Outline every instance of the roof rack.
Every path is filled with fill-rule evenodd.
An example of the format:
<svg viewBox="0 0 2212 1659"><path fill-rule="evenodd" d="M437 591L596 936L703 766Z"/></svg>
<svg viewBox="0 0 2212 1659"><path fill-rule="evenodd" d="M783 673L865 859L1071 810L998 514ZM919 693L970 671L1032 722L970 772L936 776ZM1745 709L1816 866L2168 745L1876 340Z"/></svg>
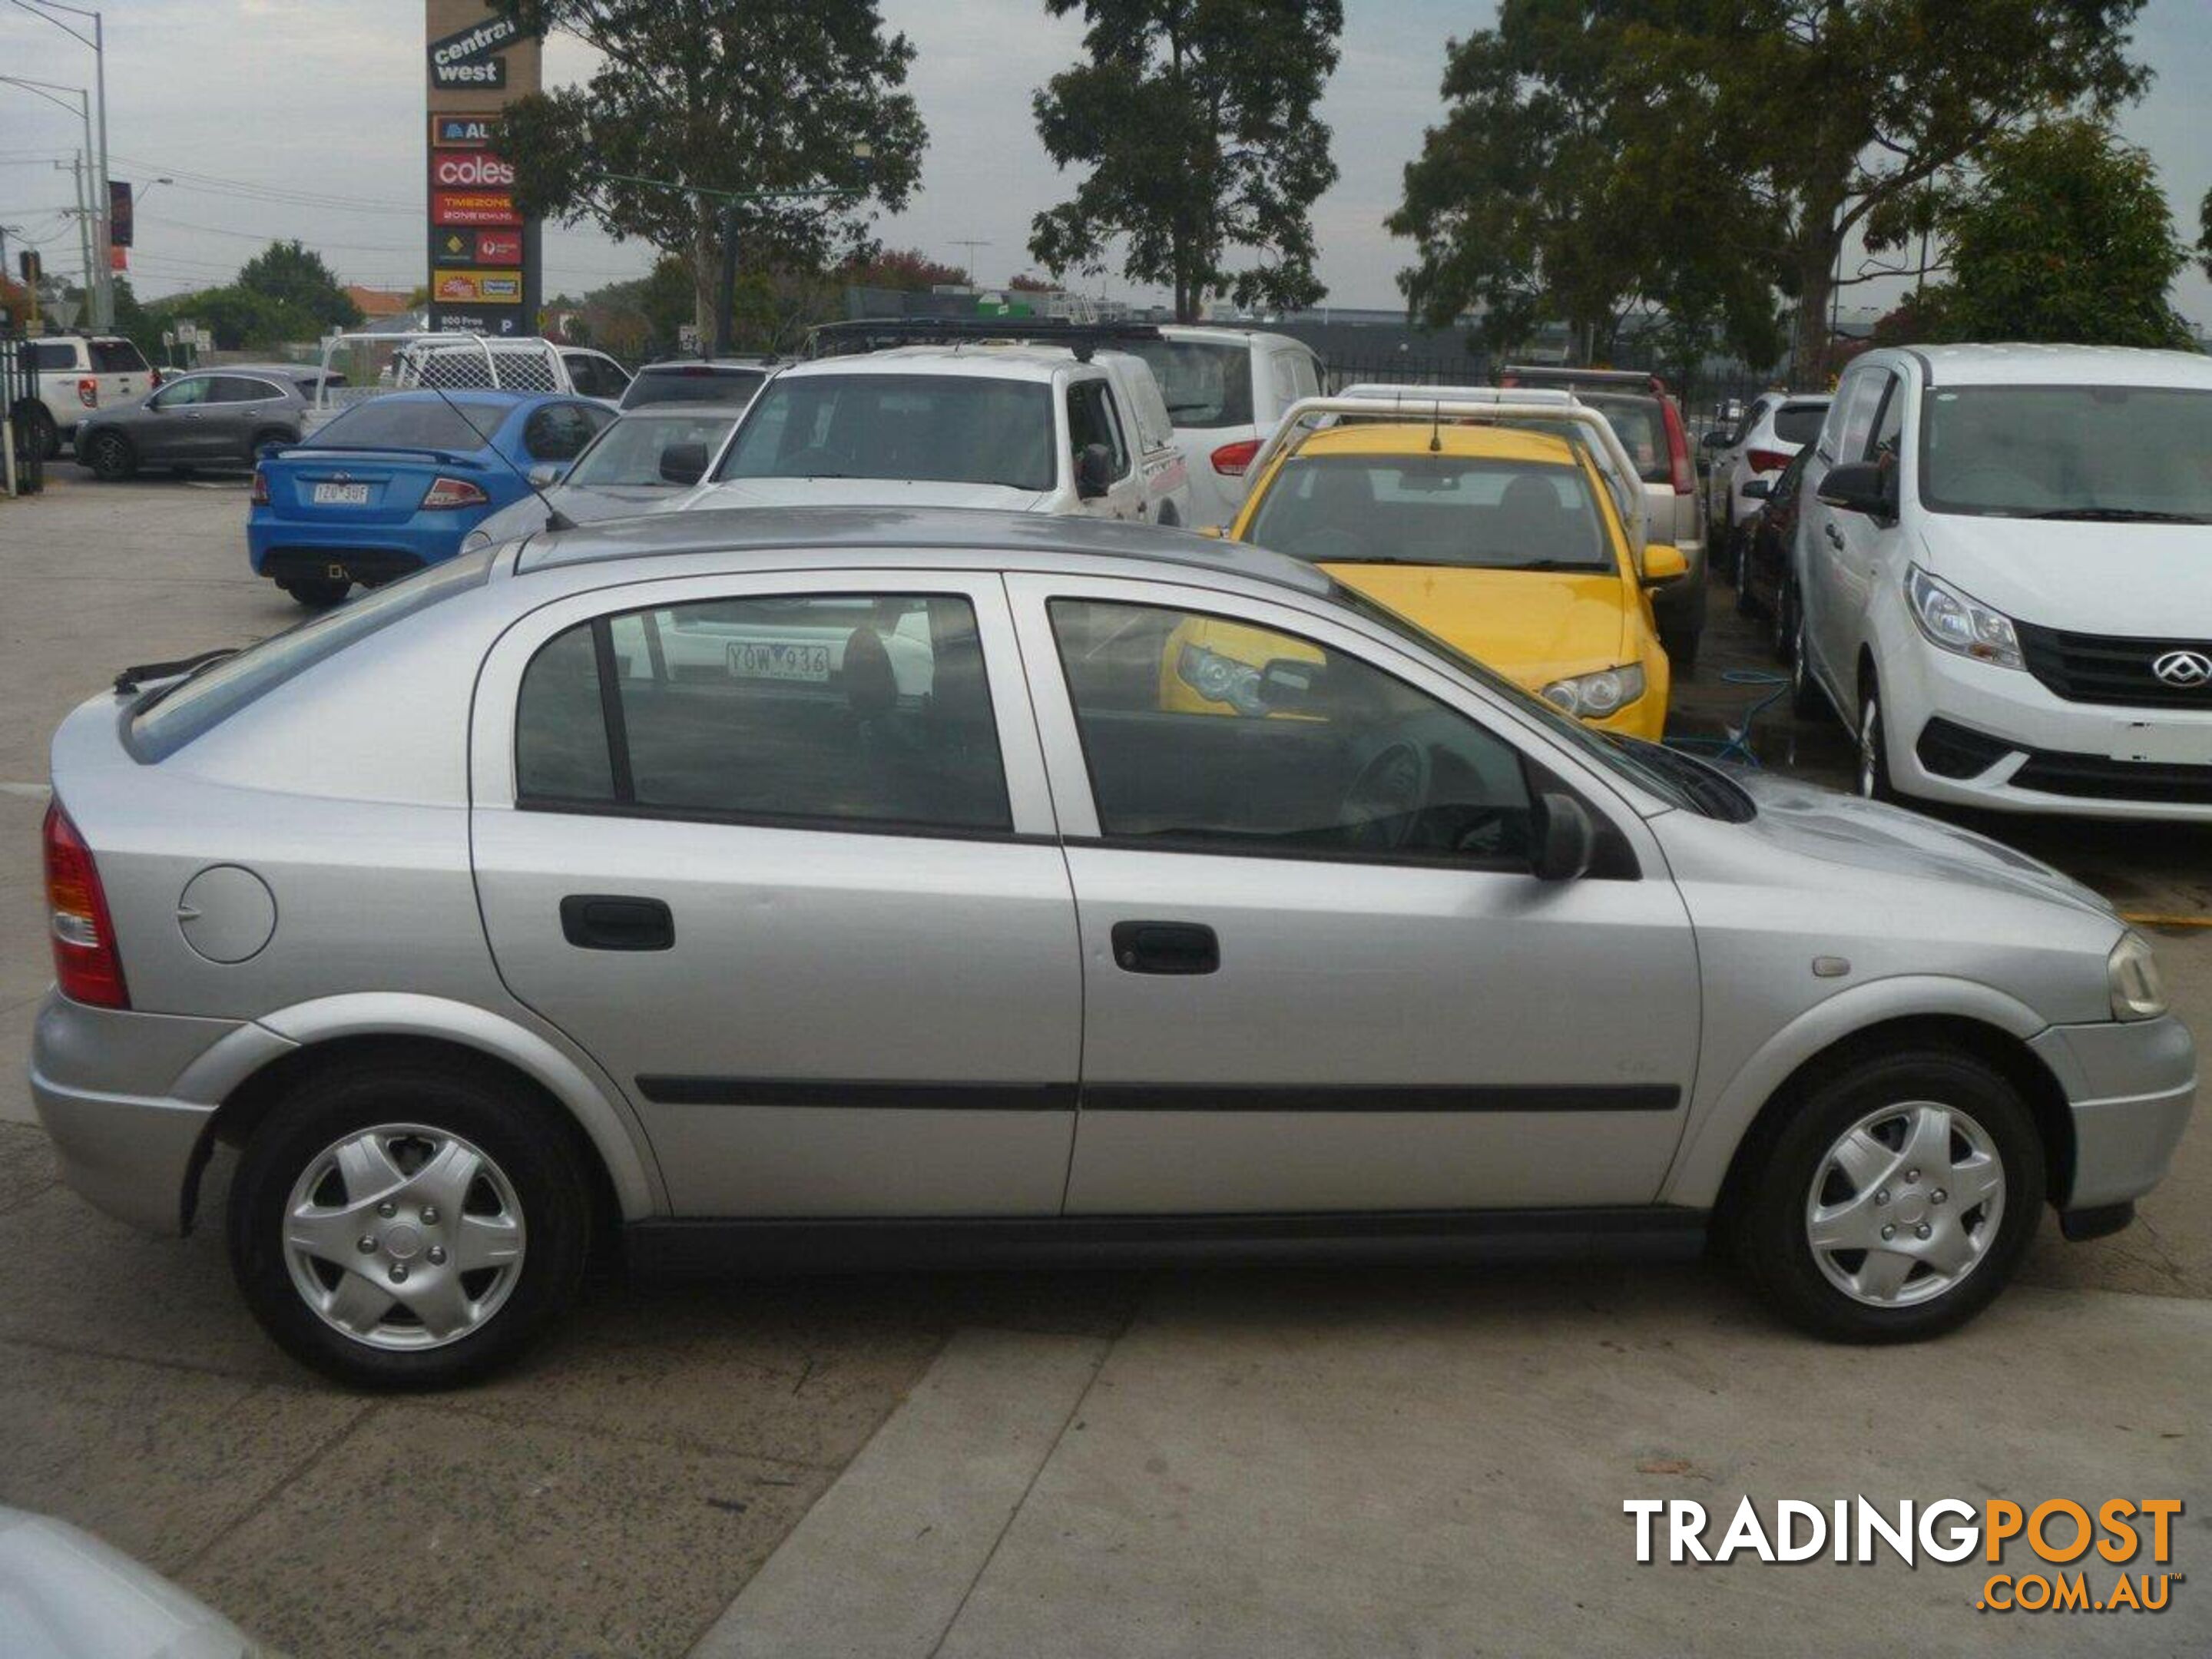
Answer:
<svg viewBox="0 0 2212 1659"><path fill-rule="evenodd" d="M1164 338L1157 324L1135 322L1080 323L1062 319L1031 318L862 318L819 325L810 331L805 355L814 357L868 352L898 345L997 341L1066 345L1079 361L1087 362L1098 348L1122 343Z"/></svg>
<svg viewBox="0 0 2212 1659"><path fill-rule="evenodd" d="M1591 453L1612 492L1633 552L1640 562L1645 538L1639 475L1612 425L1600 411L1574 396L1570 390L1471 386L1362 386L1339 394L1299 399L1287 409L1247 466L1246 477L1257 479L1279 453L1304 442L1322 422L1381 420L1402 423L1486 423L1542 429L1560 428L1559 434Z"/></svg>

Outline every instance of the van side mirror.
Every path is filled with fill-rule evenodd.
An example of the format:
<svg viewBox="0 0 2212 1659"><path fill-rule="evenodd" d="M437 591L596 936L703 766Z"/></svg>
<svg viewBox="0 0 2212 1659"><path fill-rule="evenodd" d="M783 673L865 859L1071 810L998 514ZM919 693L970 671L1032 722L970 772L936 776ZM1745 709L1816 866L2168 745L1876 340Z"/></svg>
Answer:
<svg viewBox="0 0 2212 1659"><path fill-rule="evenodd" d="M1700 441L1702 447L1710 450L1719 450L1728 447L1729 434L1725 428L1715 428L1705 432Z"/></svg>
<svg viewBox="0 0 2212 1659"><path fill-rule="evenodd" d="M1553 882L1574 880L1586 872L1595 856L1596 836L1593 822L1580 801L1571 795L1547 792L1538 797L1534 813L1531 873L1540 879Z"/></svg>
<svg viewBox="0 0 2212 1659"><path fill-rule="evenodd" d="M1742 493L1747 499L1768 500L1771 494L1771 480L1762 477L1756 477L1747 482L1743 487Z"/></svg>
<svg viewBox="0 0 2212 1659"><path fill-rule="evenodd" d="M1821 502L1838 509L1866 514L1883 521L1895 519L1898 503L1895 468L1871 461L1844 463L1830 468L1821 479L1817 493Z"/></svg>
<svg viewBox="0 0 2212 1659"><path fill-rule="evenodd" d="M1101 499L1108 494L1113 481L1111 453L1104 444L1094 442L1086 446L1079 453L1075 471L1078 498L1083 500Z"/></svg>
<svg viewBox="0 0 2212 1659"><path fill-rule="evenodd" d="M661 450L658 465L659 477L665 483L687 486L698 483L706 471L708 458L704 442L692 441L669 444Z"/></svg>

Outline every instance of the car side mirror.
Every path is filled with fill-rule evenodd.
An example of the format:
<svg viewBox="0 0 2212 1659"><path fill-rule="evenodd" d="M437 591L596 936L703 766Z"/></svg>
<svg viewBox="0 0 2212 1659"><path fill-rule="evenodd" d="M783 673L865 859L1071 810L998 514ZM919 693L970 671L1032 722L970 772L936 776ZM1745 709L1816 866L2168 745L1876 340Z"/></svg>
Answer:
<svg viewBox="0 0 2212 1659"><path fill-rule="evenodd" d="M1538 797L1534 814L1531 872L1540 880L1557 882L1576 879L1586 872L1595 857L1596 837L1595 828L1586 809L1577 798L1564 793L1547 793Z"/></svg>
<svg viewBox="0 0 2212 1659"><path fill-rule="evenodd" d="M1705 432L1700 441L1702 447L1710 450L1719 450L1728 447L1729 434L1725 429L1715 428Z"/></svg>
<svg viewBox="0 0 2212 1659"><path fill-rule="evenodd" d="M1689 574L1689 562L1679 546L1670 542L1648 543L1642 556L1642 579L1645 586L1656 586L1680 580Z"/></svg>
<svg viewBox="0 0 2212 1659"><path fill-rule="evenodd" d="M532 467L527 476L530 483L535 488L546 488L560 483L568 469L568 463L554 462L543 462Z"/></svg>
<svg viewBox="0 0 2212 1659"><path fill-rule="evenodd" d="M1895 518L1897 503L1895 469L1872 461L1843 463L1828 470L1818 487L1818 498L1825 504L1845 511L1863 514L1883 521Z"/></svg>
<svg viewBox="0 0 2212 1659"><path fill-rule="evenodd" d="M702 441L672 443L662 449L659 461L659 475L664 482L685 486L696 484L705 474L708 459L706 445Z"/></svg>
<svg viewBox="0 0 2212 1659"><path fill-rule="evenodd" d="M1769 499L1771 494L1771 481L1761 477L1747 481L1743 487L1742 493L1747 498L1760 500Z"/></svg>
<svg viewBox="0 0 2212 1659"><path fill-rule="evenodd" d="M1256 694L1259 701L1271 713L1293 712L1311 707L1319 696L1326 678L1326 665L1319 661L1291 658L1272 659L1262 666Z"/></svg>
<svg viewBox="0 0 2212 1659"><path fill-rule="evenodd" d="M270 441L258 447L255 452L257 459L265 460L274 459L288 446L280 441Z"/></svg>
<svg viewBox="0 0 2212 1659"><path fill-rule="evenodd" d="M1076 467L1076 483L1079 500L1101 499L1108 494L1113 481L1111 453L1103 442L1085 445L1079 453Z"/></svg>

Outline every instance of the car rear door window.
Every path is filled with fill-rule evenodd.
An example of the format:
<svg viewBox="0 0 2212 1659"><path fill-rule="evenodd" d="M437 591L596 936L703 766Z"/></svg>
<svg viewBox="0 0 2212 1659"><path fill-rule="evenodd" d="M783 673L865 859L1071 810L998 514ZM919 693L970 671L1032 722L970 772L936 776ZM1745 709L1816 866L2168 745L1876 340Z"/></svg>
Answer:
<svg viewBox="0 0 2212 1659"><path fill-rule="evenodd" d="M91 341L88 347L93 368L97 374L145 373L149 366L137 345L128 341Z"/></svg>
<svg viewBox="0 0 2212 1659"><path fill-rule="evenodd" d="M1315 641L1233 617L1120 602L1056 599L1048 607L1104 839L1134 846L1303 856L1384 857L1467 863L1491 859L1525 864L1529 847L1530 793L1516 750L1466 717L1367 663Z"/></svg>
<svg viewBox="0 0 2212 1659"><path fill-rule="evenodd" d="M45 343L33 342L28 346L30 367L40 373L66 371L76 368L74 347L66 343Z"/></svg>
<svg viewBox="0 0 2212 1659"><path fill-rule="evenodd" d="M517 713L517 800L526 808L586 809L760 823L974 833L1012 830L1011 813L974 607L955 596L834 594L718 599L623 613L572 627L539 650L525 672Z"/></svg>
<svg viewBox="0 0 2212 1659"><path fill-rule="evenodd" d="M152 400L152 407L166 411L173 411L212 401L215 376L193 376L175 381L161 389Z"/></svg>

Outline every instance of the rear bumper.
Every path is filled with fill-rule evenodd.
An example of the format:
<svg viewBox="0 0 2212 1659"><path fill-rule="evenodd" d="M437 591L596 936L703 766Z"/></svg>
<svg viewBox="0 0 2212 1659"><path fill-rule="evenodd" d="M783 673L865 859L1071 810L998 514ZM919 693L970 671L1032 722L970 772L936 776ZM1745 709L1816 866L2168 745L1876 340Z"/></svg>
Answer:
<svg viewBox="0 0 2212 1659"><path fill-rule="evenodd" d="M99 1209L141 1228L173 1236L184 1231L187 1188L204 1132L220 1103L244 1076L295 1045L258 1026L234 1022L94 1009L52 993L42 1006L34 1027L29 1080L33 1104L56 1148L65 1182Z"/></svg>
<svg viewBox="0 0 2212 1659"><path fill-rule="evenodd" d="M256 573L276 582L337 580L377 586L423 568L425 562L418 554L401 549L360 547L324 549L285 546L270 548L255 558Z"/></svg>
<svg viewBox="0 0 2212 1659"><path fill-rule="evenodd" d="M2197 1082L2194 1042L2183 1023L2169 1016L2157 1020L2051 1027L2033 1039L2031 1044L2059 1079L2069 1098L2075 1140L2073 1178L2058 1206L2063 1212L2081 1212L2124 1204L2147 1193L2164 1177L2191 1110Z"/></svg>

